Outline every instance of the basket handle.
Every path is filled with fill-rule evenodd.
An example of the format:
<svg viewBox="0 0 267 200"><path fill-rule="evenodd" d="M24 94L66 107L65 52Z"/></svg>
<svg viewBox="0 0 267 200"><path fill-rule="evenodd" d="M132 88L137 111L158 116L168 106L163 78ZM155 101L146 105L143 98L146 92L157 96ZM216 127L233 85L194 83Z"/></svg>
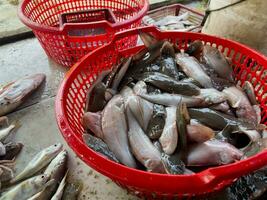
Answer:
<svg viewBox="0 0 267 200"><path fill-rule="evenodd" d="M240 177L248 174L265 166L267 166L267 149L266 149L254 156L244 160L228 165L215 168L211 168L204 171L199 174L199 176L204 184L209 185L208 187L210 188L215 187L220 183L221 183L226 180L233 180ZM242 166L242 168L239 167Z"/></svg>
<svg viewBox="0 0 267 200"><path fill-rule="evenodd" d="M67 33L70 37L92 36L94 37L98 35L105 35L105 34L113 32L113 26L117 21L117 20L113 12L109 9L88 9L90 10L86 10L66 13L60 14L59 19L60 26L63 32Z"/></svg>

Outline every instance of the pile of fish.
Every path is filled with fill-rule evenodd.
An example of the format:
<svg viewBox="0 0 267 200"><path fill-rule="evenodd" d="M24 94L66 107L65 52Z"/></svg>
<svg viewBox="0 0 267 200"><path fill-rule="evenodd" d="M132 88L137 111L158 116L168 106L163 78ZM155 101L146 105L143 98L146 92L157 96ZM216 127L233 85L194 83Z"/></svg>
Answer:
<svg viewBox="0 0 267 200"><path fill-rule="evenodd" d="M164 31L171 30L177 30L185 32L192 31L197 29L198 31L201 26L194 23L189 20L190 14L189 12L186 12L181 15L176 16L172 15L168 15L158 20L157 21L148 15L147 15L143 18L143 22L147 25L153 25Z"/></svg>
<svg viewBox="0 0 267 200"><path fill-rule="evenodd" d="M24 169L15 176L8 180L2 180L5 186L4 191L1 195L0 199L3 200L45 200L76 199L79 192L77 185L70 184L66 187L67 165L67 151L62 150L62 144L58 143L46 148L34 156ZM63 190L65 187L72 191L72 197L68 197L64 198L63 193L69 196L70 191Z"/></svg>
<svg viewBox="0 0 267 200"><path fill-rule="evenodd" d="M254 93L254 89L251 83L245 82L242 88L235 82L230 60L223 55L217 48L204 44L197 40L192 42L185 51L179 49L168 41L159 41L151 34L140 32L140 36L145 46L136 54L128 58L122 59L118 65L112 67L111 71L103 71L87 92L85 112L82 118L82 123L86 131L83 135L83 139L88 146L108 158L118 163L131 167L157 173L180 174L191 174L206 167L229 164L256 154L267 146L267 141L265 131L265 125L261 124L261 110Z"/></svg>
<svg viewBox="0 0 267 200"><path fill-rule="evenodd" d="M0 194L0 200L61 200L59 199L68 200L76 200L81 189L81 185L77 183L67 183L66 179L67 173L67 151L62 150L62 144L58 143L44 149L33 157L24 169L15 176L14 173L15 161L16 157L21 151L23 147L23 143L17 143L11 142L12 133L21 125L18 122L9 124L9 121L7 117L2 115L8 114L13 111L24 102L27 97L38 88L45 78L45 74L34 74L36 75L27 76L14 82L8 84L0 89Z"/></svg>

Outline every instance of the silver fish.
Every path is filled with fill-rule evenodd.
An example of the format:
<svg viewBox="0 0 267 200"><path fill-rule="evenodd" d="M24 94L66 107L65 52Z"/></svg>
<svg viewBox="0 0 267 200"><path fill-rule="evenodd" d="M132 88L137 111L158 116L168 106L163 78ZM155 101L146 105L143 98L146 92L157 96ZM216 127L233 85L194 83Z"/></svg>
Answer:
<svg viewBox="0 0 267 200"><path fill-rule="evenodd" d="M108 146L110 150L114 153L121 163L125 164L127 166L134 168L136 168L136 163L132 154L131 153L130 148L128 143L127 132L127 125L125 116L125 112L123 98L121 95L115 95L108 103L104 109L103 111L102 120L103 139Z"/></svg>
<svg viewBox="0 0 267 200"><path fill-rule="evenodd" d="M49 179L49 177L45 175L40 175L33 177L22 182L17 185L1 196L0 200L29 200L27 199L44 189Z"/></svg>
<svg viewBox="0 0 267 200"><path fill-rule="evenodd" d="M55 144L50 146L46 148L40 152L36 155L34 157L23 170L10 181L11 184L13 184L21 180L23 180L29 177L30 177L42 169L50 163L62 149L62 144L58 143Z"/></svg>
<svg viewBox="0 0 267 200"><path fill-rule="evenodd" d="M153 113L153 104L150 102L136 95L133 95L129 100L127 105L126 106L128 105L135 117L143 129L144 130L146 130L148 126L148 124Z"/></svg>
<svg viewBox="0 0 267 200"><path fill-rule="evenodd" d="M223 90L223 91L226 95L228 101L231 106L231 107L236 108L236 114L238 118L242 118L247 120L247 121L252 123L255 125L257 124L258 118L257 120L257 115L250 102L247 97L241 89L235 86L233 86Z"/></svg>
<svg viewBox="0 0 267 200"><path fill-rule="evenodd" d="M188 167L189 166L203 166L218 165L222 165L231 163L241 159L243 155L243 153L230 144L226 142L219 141L214 139L201 143L195 144L190 146L187 151L187 155L185 161Z"/></svg>
<svg viewBox="0 0 267 200"><path fill-rule="evenodd" d="M176 61L186 75L194 79L204 87L207 88L212 88L213 86L210 78L205 72L201 66L201 65L195 57L189 56L185 54L180 54L180 53L176 55Z"/></svg>
<svg viewBox="0 0 267 200"><path fill-rule="evenodd" d="M128 136L130 145L133 153L138 161L142 163L147 169L149 171L153 172L164 173L165 172L163 164L161 160L161 154L153 144L144 132L133 115L128 106L126 109L127 111L127 116L129 124L128 123L129 127Z"/></svg>
<svg viewBox="0 0 267 200"><path fill-rule="evenodd" d="M83 126L93 132L97 137L102 138L103 138L103 134L101 122L102 115L101 112L85 112L82 118L82 122Z"/></svg>
<svg viewBox="0 0 267 200"><path fill-rule="evenodd" d="M177 94L163 93L161 94L140 94L139 96L153 103L171 107L172 106L176 106L181 102L186 104L188 108L189 107L198 107L202 105L204 101L203 98L196 96L185 96Z"/></svg>
<svg viewBox="0 0 267 200"><path fill-rule="evenodd" d="M49 180L45 186L45 188L41 191L37 193L27 200L46 200L51 199L51 198L53 194L57 188L57 181L53 179L52 179L50 180Z"/></svg>
<svg viewBox="0 0 267 200"><path fill-rule="evenodd" d="M43 173L44 174L48 175L50 178L56 180L57 182L61 182L60 181L63 177L67 168L67 151L65 150L63 150L55 157L47 167Z"/></svg>
<svg viewBox="0 0 267 200"><path fill-rule="evenodd" d="M27 76L23 78L9 84L5 86L2 90L0 88L0 116L2 116L13 111L20 105L24 102L25 98L26 97L39 87L39 85L43 82L45 78L45 74L34 74L36 75Z"/></svg>
<svg viewBox="0 0 267 200"><path fill-rule="evenodd" d="M229 80L233 82L234 81L233 72L232 68L231 67L225 57L217 48L209 46L210 45L205 45L203 49L203 57L204 61L208 66L208 67L212 69L221 77Z"/></svg>
<svg viewBox="0 0 267 200"><path fill-rule="evenodd" d="M178 135L176 121L176 107L167 107L166 110L167 115L164 128L160 138L159 137L159 142L160 142L164 152L167 154L171 155L175 150L177 146L178 140Z"/></svg>
<svg viewBox="0 0 267 200"><path fill-rule="evenodd" d="M65 175L61 181L56 192L51 199L52 200L60 200L62 198L64 190L66 183L66 179L68 172L66 172Z"/></svg>

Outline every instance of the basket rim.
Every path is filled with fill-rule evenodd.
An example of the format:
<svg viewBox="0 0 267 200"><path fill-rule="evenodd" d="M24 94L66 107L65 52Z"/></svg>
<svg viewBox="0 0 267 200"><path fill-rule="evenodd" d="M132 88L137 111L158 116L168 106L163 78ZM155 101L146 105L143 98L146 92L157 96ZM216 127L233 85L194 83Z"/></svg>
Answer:
<svg viewBox="0 0 267 200"><path fill-rule="evenodd" d="M183 8L198 15L202 17L204 17L204 14L196 10L191 8L191 7L186 6L182 4L177 3L177 4L166 5L166 6L161 7L150 10L147 13L147 15L153 14L159 11L170 8Z"/></svg>
<svg viewBox="0 0 267 200"><path fill-rule="evenodd" d="M85 56L70 69L66 75L60 86L56 97L55 106L55 112L58 125L61 133L69 145L80 158L87 163L91 162L89 157L84 156L84 152L93 155L95 159L100 161L103 164L111 166L116 166L117 171L110 170L109 172L92 163L90 164L94 169L107 176L118 181L127 182L140 188L139 184L131 182L126 178L119 175L121 171L126 171L122 174L133 178L138 177L145 181L147 181L152 184L151 180L172 181L177 183L190 180L199 186L193 189L199 191L193 194L202 194L207 192L211 188L222 189L237 178L225 178L222 175L218 181L216 175L216 171L222 172L226 172L232 169L242 171L239 166L245 166L250 165L255 162L260 165L267 160L267 149L249 158L226 165L212 167L197 173L190 175L176 175L152 173L131 168L114 162L97 153L84 144L84 142L78 138L73 130L71 129L69 124L64 116L66 116L66 112L63 105L62 100L64 93L67 89L67 85L69 78L79 70L81 64L93 54L97 54L99 51L103 51L107 46L112 45L115 41L123 36L129 35L129 32L133 32L137 34L140 29L137 28L128 30L115 35L113 40L109 43L91 52ZM159 31L162 35L171 34L187 34L194 35L199 37L204 36L229 42L239 46L241 48L253 53L257 57L263 59L266 64L267 62L267 57L248 47L235 41L201 33L166 31L162 32L154 27L146 27L142 29L152 30L159 33ZM142 186L145 188L151 188L151 186ZM157 185L153 186L157 188Z"/></svg>
<svg viewBox="0 0 267 200"><path fill-rule="evenodd" d="M21 1L18 7L18 11L17 12L18 16L23 23L29 27L34 31L38 31L54 33L60 33L63 31L64 27L58 26L60 27L53 27L46 25L40 24L31 20L27 17L25 16L23 11L28 3L34 0L24 0L22 1ZM149 9L149 5L148 0L144 0L144 4L142 8L137 14L130 18L121 22L117 22L113 24L110 23L104 20L103 21L95 22L89 24L96 25L106 24L106 26L116 29L119 29L132 24L137 21L143 18Z"/></svg>

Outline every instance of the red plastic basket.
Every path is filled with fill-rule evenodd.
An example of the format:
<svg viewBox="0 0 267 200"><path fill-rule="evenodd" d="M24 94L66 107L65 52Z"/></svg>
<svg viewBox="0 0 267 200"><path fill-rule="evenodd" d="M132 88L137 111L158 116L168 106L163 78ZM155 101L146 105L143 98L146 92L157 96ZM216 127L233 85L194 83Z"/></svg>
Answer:
<svg viewBox="0 0 267 200"><path fill-rule="evenodd" d="M71 66L89 52L111 41L115 32L137 27L141 25L142 17L146 14L149 5L147 0L104 0L106 1L93 0L23 0L19 7L18 15L22 22L32 29L48 56L55 60L58 63L65 66ZM137 37L132 37L120 42L127 43L124 46L128 48L136 45Z"/></svg>
<svg viewBox="0 0 267 200"><path fill-rule="evenodd" d="M156 9L150 10L147 14L147 16L151 17L153 20L157 21L165 17L170 15L173 16L177 16L181 15L186 12L190 13L189 14L189 16L188 20L196 26L200 26L197 28L192 30L191 32L200 32L202 28L201 24L204 17L204 15L203 14L188 7L181 4L173 4L173 5L161 7ZM143 24L146 25L150 25L150 23L143 20Z"/></svg>
<svg viewBox="0 0 267 200"><path fill-rule="evenodd" d="M115 35L111 43L102 47L87 55L80 61L68 72L59 89L56 100L56 114L57 122L61 132L68 144L83 161L99 172L109 177L118 184L137 195L148 198L161 197L171 198L190 197L197 195L206 195L210 193L221 189L229 185L237 178L253 171L267 165L267 150L247 159L228 165L217 167L213 167L193 175L171 175L151 173L130 168L114 162L105 158L86 146L81 137L84 130L81 124L81 118L84 112L86 92L101 71L111 68L122 57L128 57L140 50L140 46L131 48L126 50L121 50L121 41L129 36L138 34L138 29L133 29ZM267 87L266 83L267 77L267 58L253 50L236 42L198 33L166 32L161 32L153 27L140 28L144 32L150 32L160 39L166 39L178 45L181 49L185 49L189 41L199 40L217 47L228 56L232 59L236 79L240 80L241 84L246 80L251 81L256 88L255 92L262 109L262 123L267 124L267 109L266 104L267 98L265 94Z"/></svg>

